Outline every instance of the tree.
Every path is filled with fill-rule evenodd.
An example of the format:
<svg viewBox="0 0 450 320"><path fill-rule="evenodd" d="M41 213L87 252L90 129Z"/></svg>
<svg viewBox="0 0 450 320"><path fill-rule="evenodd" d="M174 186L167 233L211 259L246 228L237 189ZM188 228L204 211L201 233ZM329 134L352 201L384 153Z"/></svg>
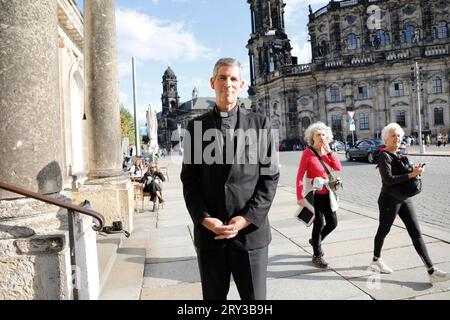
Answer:
<svg viewBox="0 0 450 320"><path fill-rule="evenodd" d="M122 139L128 137L130 142L130 145L134 145L135 137L135 133L134 118L130 112L121 104L120 107L121 132L121 137Z"/></svg>

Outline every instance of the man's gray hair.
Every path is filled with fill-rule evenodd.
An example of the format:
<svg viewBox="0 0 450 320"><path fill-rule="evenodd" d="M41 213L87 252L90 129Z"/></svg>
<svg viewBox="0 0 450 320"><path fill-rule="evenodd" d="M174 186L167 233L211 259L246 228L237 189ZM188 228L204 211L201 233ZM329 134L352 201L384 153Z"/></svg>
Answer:
<svg viewBox="0 0 450 320"><path fill-rule="evenodd" d="M390 123L382 129L381 136L381 137L384 142L388 139L391 132L395 130L396 131L400 134L400 140L402 140L404 135L404 131L401 126L397 123Z"/></svg>
<svg viewBox="0 0 450 320"><path fill-rule="evenodd" d="M231 58L220 58L216 63L214 67L213 74L213 78L216 78L218 71L220 67L225 66L238 67L239 69L239 75L242 80L242 69L241 64L237 59Z"/></svg>
<svg viewBox="0 0 450 320"><path fill-rule="evenodd" d="M333 134L331 128L329 127L324 123L319 121L310 125L306 130L304 135L304 139L306 143L310 146L313 146L314 144L313 136L317 131L322 130L325 132L327 139L328 142L331 142L333 139Z"/></svg>

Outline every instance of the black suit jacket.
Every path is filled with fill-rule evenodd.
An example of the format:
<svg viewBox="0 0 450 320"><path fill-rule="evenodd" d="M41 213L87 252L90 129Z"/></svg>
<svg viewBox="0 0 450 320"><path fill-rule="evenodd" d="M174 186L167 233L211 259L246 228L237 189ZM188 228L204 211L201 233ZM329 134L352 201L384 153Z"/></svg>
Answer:
<svg viewBox="0 0 450 320"><path fill-rule="evenodd" d="M244 250L258 249L266 246L271 242L271 237L268 213L275 195L279 177L278 164L278 157L271 133L269 120L264 116L240 108L238 112L238 122L236 130L248 133L247 139L237 139L234 150L237 155L230 167L219 163L213 163L201 156L205 153L209 155L212 146L209 133L216 132L216 117L213 111L196 118L189 123L184 141L184 156L181 177L186 205L194 224L194 242L196 247L203 249L214 249L230 243ZM216 217L226 224L233 216L241 215L252 222L249 226L239 232L238 236L229 240L214 240L215 234L200 224L205 217ZM215 159L223 159L221 154ZM204 136L210 141L203 141ZM264 151L266 157L261 157Z"/></svg>

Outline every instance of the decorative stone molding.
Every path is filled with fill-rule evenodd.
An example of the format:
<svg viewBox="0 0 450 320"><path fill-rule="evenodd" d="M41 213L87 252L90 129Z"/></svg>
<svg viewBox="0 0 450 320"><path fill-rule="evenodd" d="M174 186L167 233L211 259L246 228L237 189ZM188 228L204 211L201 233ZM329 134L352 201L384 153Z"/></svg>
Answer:
<svg viewBox="0 0 450 320"><path fill-rule="evenodd" d="M64 249L65 245L65 237L62 233L61 235L54 235L48 236L44 235L40 236L36 236L29 239L24 239L16 240L14 243L18 250L20 254L27 255L50 254L58 253Z"/></svg>

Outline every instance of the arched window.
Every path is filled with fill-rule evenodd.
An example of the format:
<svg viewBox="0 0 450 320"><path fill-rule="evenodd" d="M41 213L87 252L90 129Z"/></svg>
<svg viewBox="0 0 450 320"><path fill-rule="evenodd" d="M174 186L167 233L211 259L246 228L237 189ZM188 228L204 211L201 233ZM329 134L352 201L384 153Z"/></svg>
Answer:
<svg viewBox="0 0 450 320"><path fill-rule="evenodd" d="M407 43L412 43L412 41L414 34L415 30L414 26L410 25L408 25L405 30L404 33L404 42Z"/></svg>
<svg viewBox="0 0 450 320"><path fill-rule="evenodd" d="M358 40L355 34L354 33L350 33L347 37L347 46L349 50L352 50L357 49L358 45Z"/></svg>
<svg viewBox="0 0 450 320"><path fill-rule="evenodd" d="M372 36L371 40L373 47L375 47L377 49L385 46L390 44L390 40L389 37L384 30L379 29L379 30L376 31L375 35Z"/></svg>
<svg viewBox="0 0 450 320"><path fill-rule="evenodd" d="M442 93L442 82L441 78L437 76L433 76L432 79L432 93Z"/></svg>
<svg viewBox="0 0 450 320"><path fill-rule="evenodd" d="M394 96L398 97L403 96L404 96L404 89L403 82L399 80L398 80L394 82Z"/></svg>
<svg viewBox="0 0 450 320"><path fill-rule="evenodd" d="M303 117L301 120L302 130L303 132L310 126L311 122L310 118L308 117Z"/></svg>
<svg viewBox="0 0 450 320"><path fill-rule="evenodd" d="M338 86L332 86L330 90L331 103L332 102L340 102L341 98L340 97L340 90Z"/></svg>
<svg viewBox="0 0 450 320"><path fill-rule="evenodd" d="M436 37L439 39L444 39L448 37L448 29L447 22L445 21L440 21L437 26L436 29Z"/></svg>
<svg viewBox="0 0 450 320"><path fill-rule="evenodd" d="M438 107L434 109L434 125L444 125L444 114L443 109L442 107Z"/></svg>

